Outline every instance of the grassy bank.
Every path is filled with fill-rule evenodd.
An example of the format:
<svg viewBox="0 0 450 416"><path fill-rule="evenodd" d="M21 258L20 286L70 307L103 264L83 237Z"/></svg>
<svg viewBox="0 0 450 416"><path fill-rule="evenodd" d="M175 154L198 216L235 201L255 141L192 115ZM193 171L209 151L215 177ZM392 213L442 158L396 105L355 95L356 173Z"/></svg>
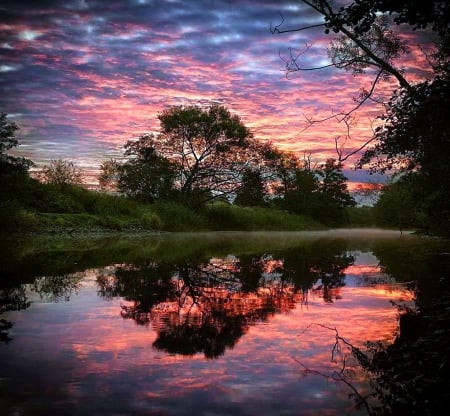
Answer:
<svg viewBox="0 0 450 416"><path fill-rule="evenodd" d="M91 191L78 186L57 187L39 182L28 177L11 176L8 181L1 184L2 198L0 205L0 225L3 233L64 233L81 232L85 233L124 232L181 231L234 230L297 230L321 228L321 225L310 219L276 210L259 208L243 208L222 203L218 203L195 209L178 203L170 202L151 204L145 204L126 197Z"/></svg>
<svg viewBox="0 0 450 416"><path fill-rule="evenodd" d="M284 231L289 230L293 231L321 229L327 228L311 218L272 208L242 207L221 202L217 202L198 208L191 208L183 204L172 202L160 202L148 205L126 197L88 190L78 186L57 187L39 182L28 177L11 177L9 181L2 184L2 199L0 203L0 226L4 233L70 233L77 232L86 233L123 232L186 231ZM352 208L349 212L350 225L359 226L370 226L372 221L367 209Z"/></svg>

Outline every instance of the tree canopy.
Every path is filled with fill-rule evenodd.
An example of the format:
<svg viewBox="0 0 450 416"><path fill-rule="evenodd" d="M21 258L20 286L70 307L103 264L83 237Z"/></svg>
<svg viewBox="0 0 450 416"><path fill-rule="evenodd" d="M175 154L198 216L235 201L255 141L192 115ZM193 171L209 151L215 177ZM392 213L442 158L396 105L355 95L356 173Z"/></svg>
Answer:
<svg viewBox="0 0 450 416"><path fill-rule="evenodd" d="M131 196L137 196L151 201L166 197L175 198L177 194L184 202L195 204L204 202L232 194L240 187L244 172L258 164L258 154L260 147L252 138L252 134L237 115L233 115L224 106L214 105L207 108L193 105L171 107L158 114L162 131L157 135L149 134L142 135L136 140L127 142L125 154L129 159L123 164L113 166L115 161L103 165L101 181L106 184L111 177L118 173L117 181L119 190Z"/></svg>

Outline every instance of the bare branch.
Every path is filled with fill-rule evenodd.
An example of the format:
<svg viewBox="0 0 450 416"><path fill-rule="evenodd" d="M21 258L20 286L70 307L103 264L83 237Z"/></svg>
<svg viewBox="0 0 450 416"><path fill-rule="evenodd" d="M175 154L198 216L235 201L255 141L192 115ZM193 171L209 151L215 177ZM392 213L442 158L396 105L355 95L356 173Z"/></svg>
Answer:
<svg viewBox="0 0 450 416"><path fill-rule="evenodd" d="M305 44L305 48L301 51L294 55L293 49L289 46L289 60L282 57L280 51L279 54L280 59L285 63L286 78L289 74L289 73L301 71L313 71L328 68L334 66L333 64L329 64L321 66L308 68L303 68L299 66L298 62L299 58L309 50L312 45L310 44Z"/></svg>
<svg viewBox="0 0 450 416"><path fill-rule="evenodd" d="M274 26L273 26L271 22L270 27L270 32L273 34L281 34L286 33L297 32L314 28L327 26L326 25L325 23L324 23L307 26L298 28L280 30L280 28L284 23L284 16L280 13L281 19L282 19L280 23Z"/></svg>

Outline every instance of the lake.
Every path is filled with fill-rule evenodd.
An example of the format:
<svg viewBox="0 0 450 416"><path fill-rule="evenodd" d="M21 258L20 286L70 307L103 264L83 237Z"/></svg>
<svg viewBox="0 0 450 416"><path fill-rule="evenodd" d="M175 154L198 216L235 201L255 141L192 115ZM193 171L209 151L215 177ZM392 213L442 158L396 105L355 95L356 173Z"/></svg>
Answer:
<svg viewBox="0 0 450 416"><path fill-rule="evenodd" d="M336 334L360 349L369 341L393 342L398 330L398 309L394 303L413 304L417 285L422 285L424 293L432 292L433 283L432 258L448 248L441 240L392 231L372 230L334 230L329 232L245 233L241 232L165 234L150 236L115 236L92 238L43 238L3 241L0 246L1 260L0 302L4 329L0 344L0 407L5 415L365 415L365 407L357 407L354 391L363 397L371 392L368 380L344 343L336 344Z"/></svg>

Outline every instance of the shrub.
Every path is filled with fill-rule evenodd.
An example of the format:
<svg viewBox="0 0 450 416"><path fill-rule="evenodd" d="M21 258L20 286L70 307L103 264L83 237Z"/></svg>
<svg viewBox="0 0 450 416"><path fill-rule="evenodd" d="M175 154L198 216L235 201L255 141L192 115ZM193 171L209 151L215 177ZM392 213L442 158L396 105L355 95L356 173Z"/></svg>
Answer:
<svg viewBox="0 0 450 416"><path fill-rule="evenodd" d="M164 231L198 231L207 229L207 225L205 219L202 215L187 207L173 202L167 202L165 203L159 202L152 205L152 208L160 218L162 222Z"/></svg>
<svg viewBox="0 0 450 416"><path fill-rule="evenodd" d="M143 228L153 230L158 230L162 229L163 225L163 223L160 217L155 212L149 211L145 211L142 215L140 219L140 223Z"/></svg>

